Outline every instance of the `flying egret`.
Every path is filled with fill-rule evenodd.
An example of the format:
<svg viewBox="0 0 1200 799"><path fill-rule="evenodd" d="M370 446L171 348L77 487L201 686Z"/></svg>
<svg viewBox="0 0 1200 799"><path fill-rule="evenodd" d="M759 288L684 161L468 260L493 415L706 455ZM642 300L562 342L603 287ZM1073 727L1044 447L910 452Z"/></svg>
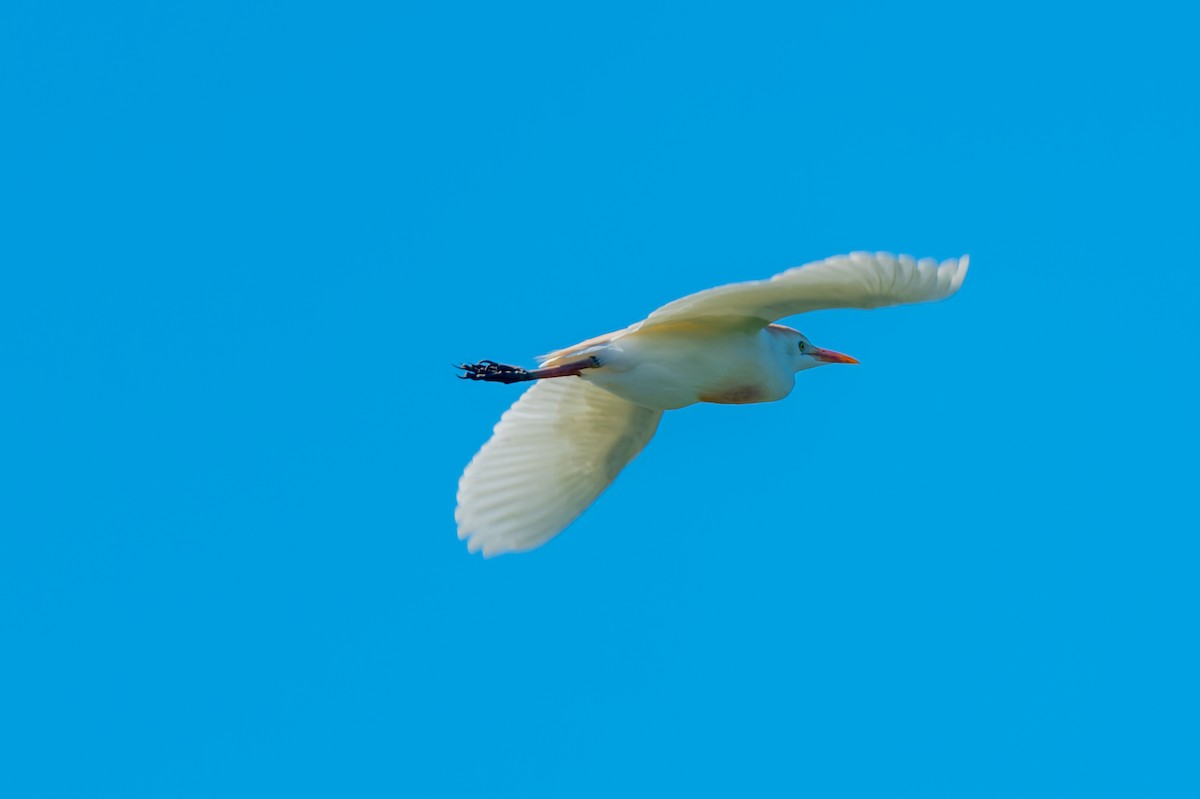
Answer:
<svg viewBox="0 0 1200 799"><path fill-rule="evenodd" d="M772 323L777 319L818 309L849 308L866 309L944 299L958 291L968 269L968 257L943 261L857 252L792 268L769 279L720 286L683 297L657 309L641 322L540 357L540 369L527 370L490 361L459 365L465 379L505 383L536 381L502 416L492 436L466 467L458 485L456 516L459 538L468 540L468 551L491 555L532 549L546 542L578 517L652 438L663 412L701 402L736 404L776 401L792 392L795 372L831 363L859 363L853 357L815 346L798 330Z"/></svg>

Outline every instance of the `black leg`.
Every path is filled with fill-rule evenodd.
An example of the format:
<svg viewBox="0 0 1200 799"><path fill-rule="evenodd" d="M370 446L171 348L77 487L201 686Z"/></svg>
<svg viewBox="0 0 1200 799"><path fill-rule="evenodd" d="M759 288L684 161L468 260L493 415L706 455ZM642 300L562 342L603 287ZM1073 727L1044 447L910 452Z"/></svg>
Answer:
<svg viewBox="0 0 1200 799"><path fill-rule="evenodd" d="M460 379L479 380L487 382L498 382L507 384L542 379L570 376L578 376L584 369L597 368L601 365L599 359L593 356L585 359L556 366L529 371L520 367L507 365L488 360L481 361L473 364L460 364L455 367L462 370L465 374L459 375Z"/></svg>

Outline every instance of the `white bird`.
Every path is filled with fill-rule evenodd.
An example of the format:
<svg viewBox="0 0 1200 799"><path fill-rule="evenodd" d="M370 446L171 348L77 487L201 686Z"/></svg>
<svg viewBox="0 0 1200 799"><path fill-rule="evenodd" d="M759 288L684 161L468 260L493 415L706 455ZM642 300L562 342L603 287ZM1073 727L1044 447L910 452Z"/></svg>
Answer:
<svg viewBox="0 0 1200 799"><path fill-rule="evenodd" d="M796 267L766 280L729 284L692 294L662 306L641 322L540 357L541 368L530 371L489 361L461 365L467 379L507 383L538 380L503 414L492 436L466 467L458 485L456 516L459 538L468 540L468 550L487 556L536 548L561 531L586 509L652 438L663 412L700 402L739 404L780 400L792 391L795 372L830 363L859 363L853 357L814 346L801 332L772 322L781 318L817 309L880 307L939 300L957 292L968 269L968 256L944 261L858 252Z"/></svg>

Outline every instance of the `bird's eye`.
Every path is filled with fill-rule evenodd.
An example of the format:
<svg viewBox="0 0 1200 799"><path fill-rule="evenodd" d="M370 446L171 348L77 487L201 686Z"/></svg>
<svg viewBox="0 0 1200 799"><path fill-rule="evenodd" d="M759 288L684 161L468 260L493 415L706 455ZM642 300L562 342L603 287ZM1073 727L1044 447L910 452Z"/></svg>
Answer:
<svg viewBox="0 0 1200 799"><path fill-rule="evenodd" d="M806 348L806 343L804 342L800 342L799 345L799 349L802 353Z"/></svg>

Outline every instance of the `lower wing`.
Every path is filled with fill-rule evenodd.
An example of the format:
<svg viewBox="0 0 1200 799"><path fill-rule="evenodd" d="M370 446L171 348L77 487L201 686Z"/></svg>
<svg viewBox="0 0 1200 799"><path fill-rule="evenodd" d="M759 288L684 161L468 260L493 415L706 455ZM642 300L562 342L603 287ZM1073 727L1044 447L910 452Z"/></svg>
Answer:
<svg viewBox="0 0 1200 799"><path fill-rule="evenodd" d="M536 548L565 528L596 499L653 436L663 412L634 405L575 376L536 382L502 417L491 438L468 464L459 482L456 513L459 538L467 540L470 552L482 551L485 556Z"/></svg>

